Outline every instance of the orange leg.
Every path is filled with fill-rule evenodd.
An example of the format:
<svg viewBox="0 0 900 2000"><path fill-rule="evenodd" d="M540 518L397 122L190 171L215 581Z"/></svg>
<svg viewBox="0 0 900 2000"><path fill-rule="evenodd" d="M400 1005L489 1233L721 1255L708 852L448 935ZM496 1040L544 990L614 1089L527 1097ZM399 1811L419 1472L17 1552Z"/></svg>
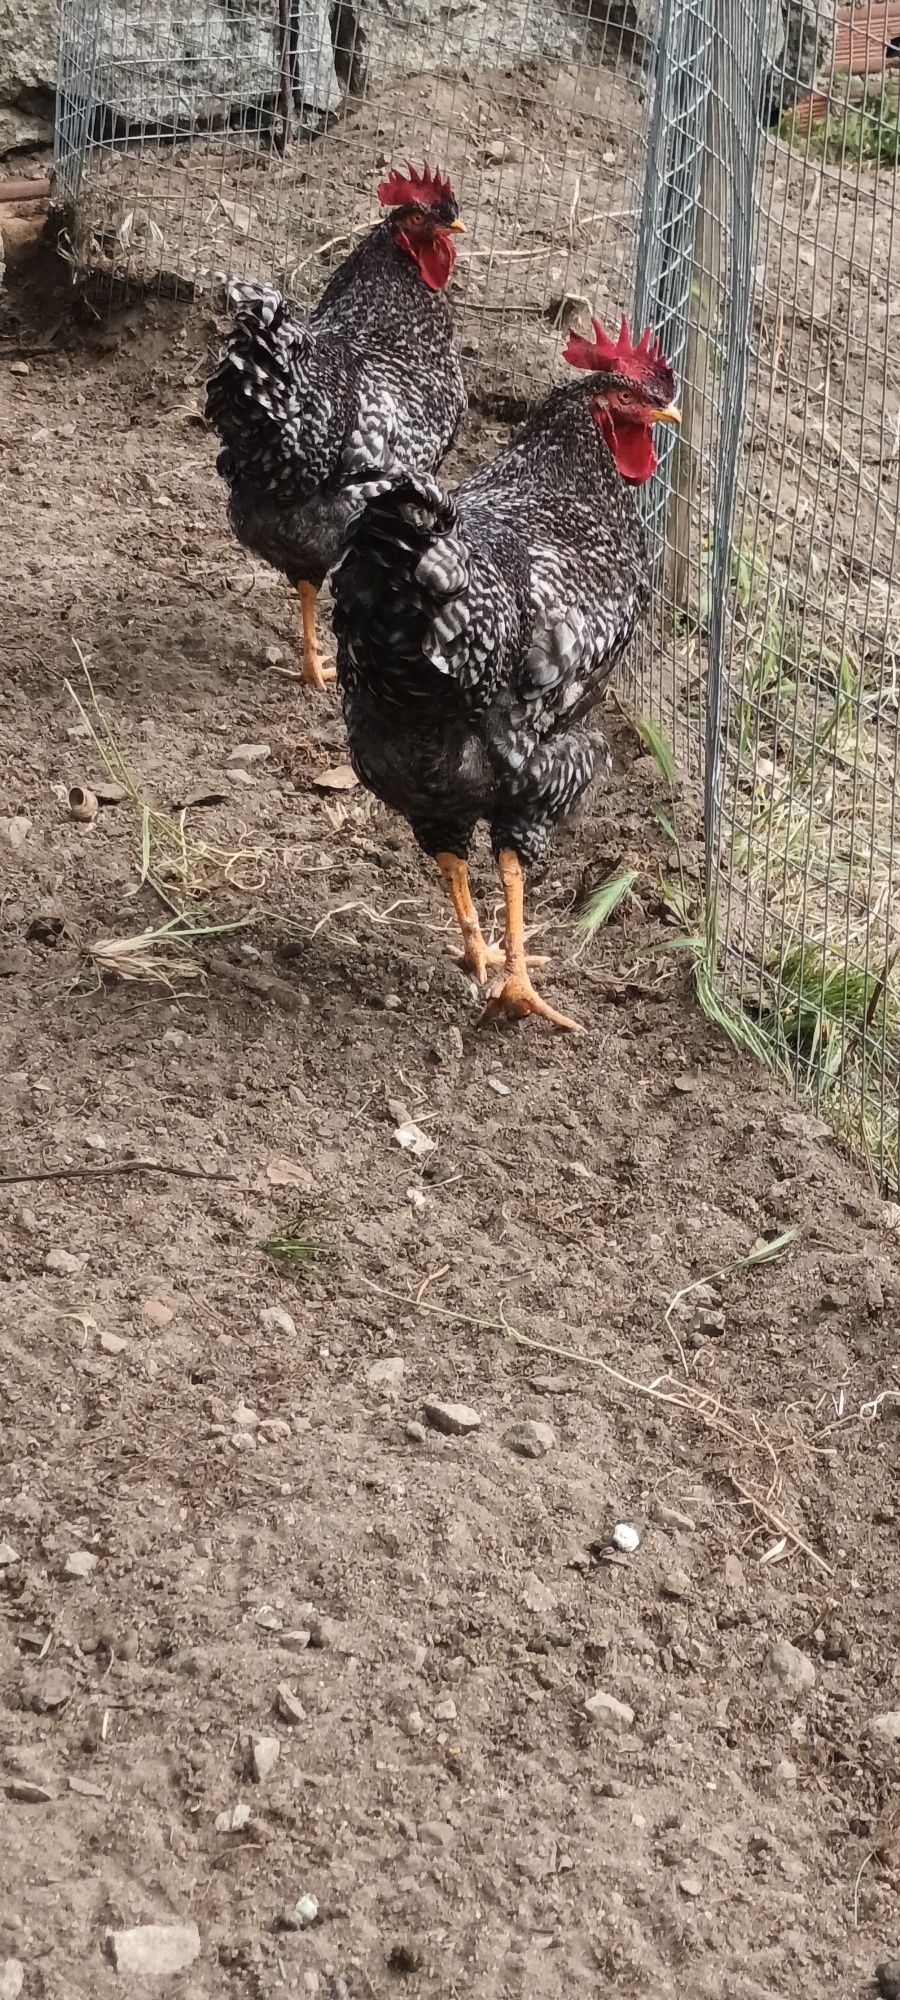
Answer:
<svg viewBox="0 0 900 2000"><path fill-rule="evenodd" d="M441 852L434 857L444 879L462 934L464 947L461 962L464 968L472 973L480 984L485 984L489 968L504 968L506 963L505 953L498 945L488 945L484 939L470 889L467 864L451 853ZM535 958L526 962L536 964L545 963L545 959Z"/></svg>
<svg viewBox="0 0 900 2000"><path fill-rule="evenodd" d="M505 849L499 853L499 868L506 906L506 925L504 941L505 977L492 994L481 1018L482 1024L501 1018L519 1019L534 1013L560 1028L583 1033L580 1023L557 1012L536 993L529 976L524 945L524 876L518 857L511 850Z"/></svg>
<svg viewBox="0 0 900 2000"><path fill-rule="evenodd" d="M302 641L301 682L322 691L328 682L335 679L335 667L324 665L319 651L316 632L316 607L318 592L317 587L307 582L300 582L297 587L302 623Z"/></svg>

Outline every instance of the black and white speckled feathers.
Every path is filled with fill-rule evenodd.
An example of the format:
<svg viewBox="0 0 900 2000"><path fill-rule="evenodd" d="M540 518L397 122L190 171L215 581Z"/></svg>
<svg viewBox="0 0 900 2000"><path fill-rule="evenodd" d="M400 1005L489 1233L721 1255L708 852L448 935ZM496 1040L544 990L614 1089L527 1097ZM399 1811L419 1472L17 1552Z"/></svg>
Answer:
<svg viewBox="0 0 900 2000"><path fill-rule="evenodd" d="M367 496L378 492L393 467L427 472L438 466L455 436L467 403L446 298L424 284L413 260L394 242L390 217L370 231L335 274L306 325L300 323L281 294L266 286L234 285L235 323L225 352L208 385L206 411L223 444L216 464L228 484L230 521L239 539L295 582L321 584L340 553L347 527Z"/></svg>
<svg viewBox="0 0 900 2000"><path fill-rule="evenodd" d="M543 858L554 827L574 809L594 779L609 768L605 741L582 721L597 701L649 600L646 545L632 490L622 480L590 410L597 379L588 377L552 393L502 454L447 497L432 479L402 477L370 502L350 533L347 551L333 578L338 675L353 762L364 784L407 818L425 851L466 854L478 819L488 819L494 850L511 846L525 864Z"/></svg>

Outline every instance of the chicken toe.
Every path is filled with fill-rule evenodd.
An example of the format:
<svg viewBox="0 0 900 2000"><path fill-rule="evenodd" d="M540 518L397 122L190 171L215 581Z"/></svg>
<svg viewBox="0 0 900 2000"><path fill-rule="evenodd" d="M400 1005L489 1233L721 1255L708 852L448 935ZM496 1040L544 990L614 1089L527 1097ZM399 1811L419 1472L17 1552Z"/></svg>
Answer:
<svg viewBox="0 0 900 2000"><path fill-rule="evenodd" d="M520 1020L531 1014L546 1020L558 1028L577 1033L585 1033L582 1024L556 1010L536 992L525 968L508 975L491 995L480 1018L479 1025L485 1025L500 1019Z"/></svg>
<svg viewBox="0 0 900 2000"><path fill-rule="evenodd" d="M501 849L498 860L506 907L506 923L503 952L504 977L491 994L481 1018L480 1026L501 1018L521 1019L532 1013L563 1029L579 1033L584 1031L578 1022L556 1011L534 990L528 971L529 962L524 949L524 880L522 867L517 855L511 849Z"/></svg>

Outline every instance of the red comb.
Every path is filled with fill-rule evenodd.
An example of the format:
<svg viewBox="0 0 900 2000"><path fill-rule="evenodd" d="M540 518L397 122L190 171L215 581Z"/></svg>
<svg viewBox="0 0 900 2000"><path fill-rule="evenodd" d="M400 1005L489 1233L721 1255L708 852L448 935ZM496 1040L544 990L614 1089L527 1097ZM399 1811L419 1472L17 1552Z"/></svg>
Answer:
<svg viewBox="0 0 900 2000"><path fill-rule="evenodd" d="M610 371L641 380L649 371L669 366L650 327L645 328L636 345L632 342L627 320L623 313L618 340L612 341L596 318L592 320L595 337L594 344L575 333L570 333L562 358L574 366L595 371Z"/></svg>
<svg viewBox="0 0 900 2000"><path fill-rule="evenodd" d="M420 174L409 162L406 174L394 170L378 187L377 193L380 203L388 207L406 206L410 202L426 208L442 199L453 198L453 190L449 178L442 176L438 168L432 170L426 160Z"/></svg>

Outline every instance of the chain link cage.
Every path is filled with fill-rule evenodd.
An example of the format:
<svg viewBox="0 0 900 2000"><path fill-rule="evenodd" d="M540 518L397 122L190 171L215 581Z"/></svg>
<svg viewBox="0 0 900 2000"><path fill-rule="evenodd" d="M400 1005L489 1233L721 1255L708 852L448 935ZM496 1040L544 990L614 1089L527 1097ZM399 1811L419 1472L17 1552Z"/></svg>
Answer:
<svg viewBox="0 0 900 2000"><path fill-rule="evenodd" d="M680 898L703 1004L734 1034L793 1080L867 1155L883 1185L900 1190L900 1002L894 878L900 612L891 586L900 502L900 372L890 328L900 276L895 208L900 139L900 3L837 7L829 0L63 0L55 159L72 266L110 303L136 285L189 297L215 294L223 275L272 279L307 306L377 211L374 188L386 164L428 158L451 174L468 231L454 290L471 397L512 420L557 378L565 329L630 311L658 332L681 380L682 433L660 437L660 468L643 496L657 589L636 665L641 705L705 789L706 878L700 898Z"/></svg>

